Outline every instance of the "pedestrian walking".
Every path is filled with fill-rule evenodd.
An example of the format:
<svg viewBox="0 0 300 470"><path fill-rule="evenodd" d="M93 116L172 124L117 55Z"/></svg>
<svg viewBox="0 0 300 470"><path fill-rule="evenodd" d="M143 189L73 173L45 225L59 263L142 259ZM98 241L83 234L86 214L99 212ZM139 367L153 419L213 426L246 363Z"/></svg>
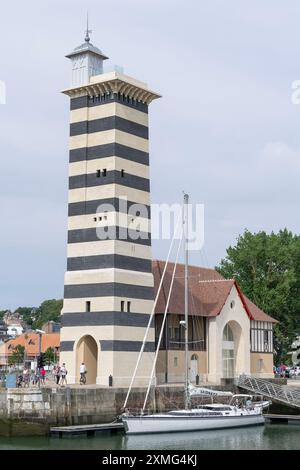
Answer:
<svg viewBox="0 0 300 470"><path fill-rule="evenodd" d="M59 364L57 364L55 370L56 384L59 385L60 379L61 377L60 372L60 368Z"/></svg>
<svg viewBox="0 0 300 470"><path fill-rule="evenodd" d="M54 365L52 369L52 374L53 382L56 382L56 367L58 366Z"/></svg>
<svg viewBox="0 0 300 470"><path fill-rule="evenodd" d="M67 371L65 363L63 363L60 369L60 373L61 381L60 385L62 386L67 385L67 381L66 377L67 375Z"/></svg>
<svg viewBox="0 0 300 470"><path fill-rule="evenodd" d="M24 387L29 387L29 379L30 381L29 371L26 367L23 372L23 381Z"/></svg>
<svg viewBox="0 0 300 470"><path fill-rule="evenodd" d="M43 366L40 370L40 376L41 384L44 385L45 385L45 370Z"/></svg>

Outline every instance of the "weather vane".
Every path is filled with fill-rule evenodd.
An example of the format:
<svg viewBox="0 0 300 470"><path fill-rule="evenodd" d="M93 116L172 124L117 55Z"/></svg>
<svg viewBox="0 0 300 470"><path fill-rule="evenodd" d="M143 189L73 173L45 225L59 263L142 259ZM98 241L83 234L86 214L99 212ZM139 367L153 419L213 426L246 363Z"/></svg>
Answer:
<svg viewBox="0 0 300 470"><path fill-rule="evenodd" d="M89 29L89 23L88 12L87 15L87 28L85 32L86 33L85 40L87 42L91 41L90 40L90 38L89 34L92 33L92 30Z"/></svg>

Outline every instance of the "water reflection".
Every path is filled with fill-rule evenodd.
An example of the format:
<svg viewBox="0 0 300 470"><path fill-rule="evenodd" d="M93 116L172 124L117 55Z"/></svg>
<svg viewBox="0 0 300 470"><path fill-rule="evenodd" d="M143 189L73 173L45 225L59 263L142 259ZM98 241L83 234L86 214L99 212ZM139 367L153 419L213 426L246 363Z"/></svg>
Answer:
<svg viewBox="0 0 300 470"><path fill-rule="evenodd" d="M243 428L182 433L159 434L134 436L126 436L121 433L114 434L104 433L100 433L94 437L73 436L72 438L62 438L30 437L8 438L0 437L0 450L9 449L50 449L57 450L61 449L112 450L124 449L133 450L172 450L202 450L206 449L210 450L245 449L253 450L268 449L281 449L288 450L295 449L300 450L300 425L268 425Z"/></svg>

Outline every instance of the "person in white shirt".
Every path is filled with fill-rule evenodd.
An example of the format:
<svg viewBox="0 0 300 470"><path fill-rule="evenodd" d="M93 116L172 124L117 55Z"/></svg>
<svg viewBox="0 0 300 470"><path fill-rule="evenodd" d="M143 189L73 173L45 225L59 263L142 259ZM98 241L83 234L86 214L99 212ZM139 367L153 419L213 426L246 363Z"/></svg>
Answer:
<svg viewBox="0 0 300 470"><path fill-rule="evenodd" d="M86 366L85 365L83 361L82 364L80 366L80 383L85 383L85 375L87 372Z"/></svg>
<svg viewBox="0 0 300 470"><path fill-rule="evenodd" d="M63 363L60 369L60 373L61 381L60 385L62 386L67 385L66 374L67 376L67 371L65 363Z"/></svg>

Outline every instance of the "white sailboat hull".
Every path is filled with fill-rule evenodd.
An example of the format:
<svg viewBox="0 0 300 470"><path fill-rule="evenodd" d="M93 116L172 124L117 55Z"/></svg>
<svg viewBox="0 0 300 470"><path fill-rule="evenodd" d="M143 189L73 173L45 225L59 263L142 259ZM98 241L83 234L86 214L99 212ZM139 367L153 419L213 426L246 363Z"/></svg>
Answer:
<svg viewBox="0 0 300 470"><path fill-rule="evenodd" d="M257 425L263 425L265 421L263 414L257 414L237 416L220 416L216 417L186 416L173 416L165 414L165 415L142 416L138 417L131 416L122 418L125 428L126 434L138 434L159 433L182 432L207 430L239 427Z"/></svg>

